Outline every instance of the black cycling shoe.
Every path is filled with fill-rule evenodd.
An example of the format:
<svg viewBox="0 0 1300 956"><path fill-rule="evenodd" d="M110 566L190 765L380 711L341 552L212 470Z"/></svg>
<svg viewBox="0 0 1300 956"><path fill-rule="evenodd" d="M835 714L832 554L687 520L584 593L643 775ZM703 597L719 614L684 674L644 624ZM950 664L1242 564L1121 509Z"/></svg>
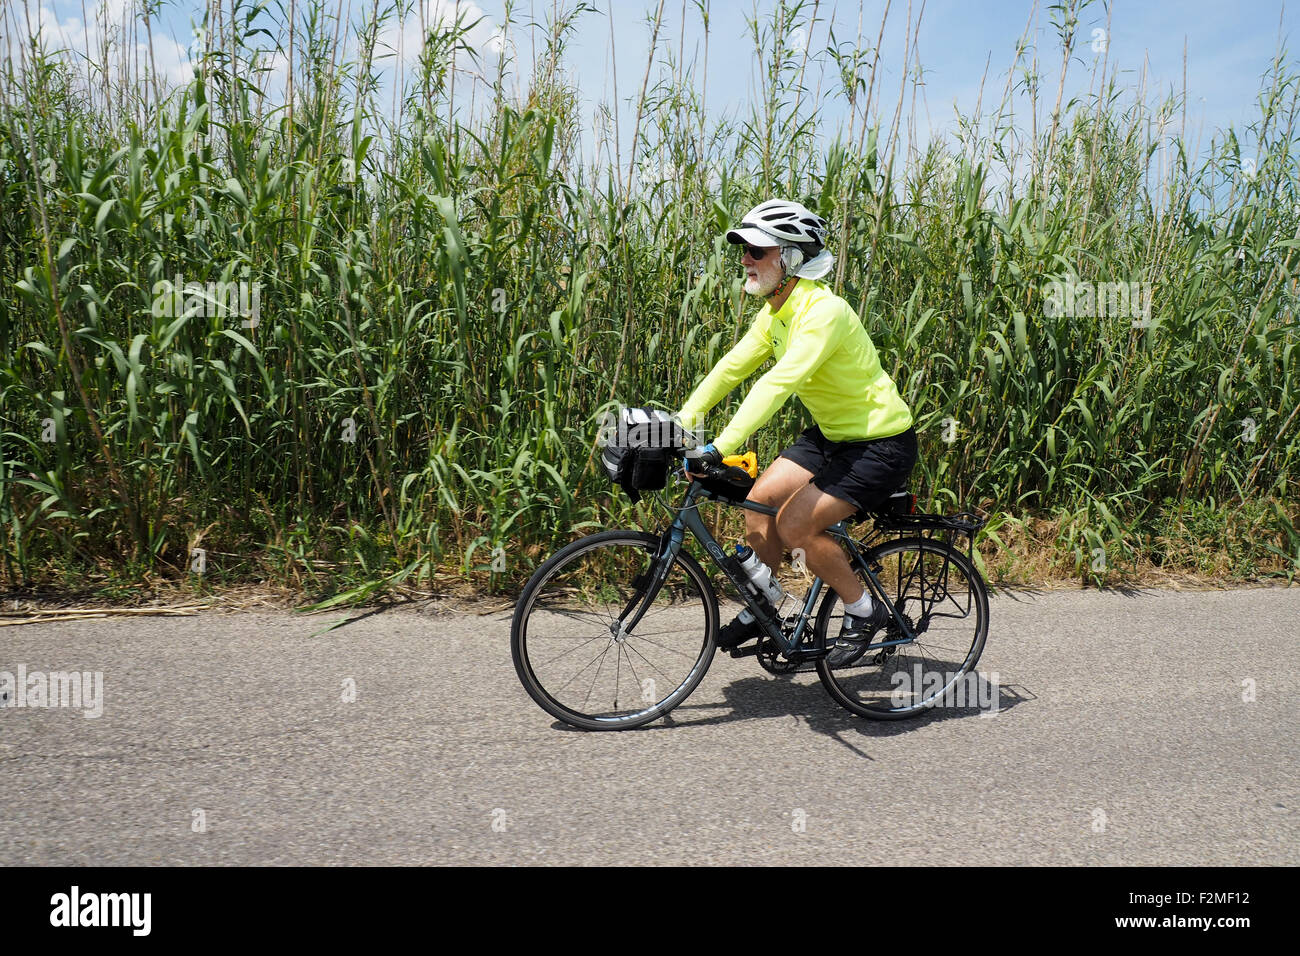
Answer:
<svg viewBox="0 0 1300 956"><path fill-rule="evenodd" d="M716 639L716 644L719 649L729 650L763 634L762 628L756 618L747 623L743 622L738 616L729 623L721 628Z"/></svg>
<svg viewBox="0 0 1300 956"><path fill-rule="evenodd" d="M840 667L855 662L866 650L873 635L893 620L892 615L879 601L874 601L870 617L858 618L844 613L839 637L826 657L827 665L833 668Z"/></svg>

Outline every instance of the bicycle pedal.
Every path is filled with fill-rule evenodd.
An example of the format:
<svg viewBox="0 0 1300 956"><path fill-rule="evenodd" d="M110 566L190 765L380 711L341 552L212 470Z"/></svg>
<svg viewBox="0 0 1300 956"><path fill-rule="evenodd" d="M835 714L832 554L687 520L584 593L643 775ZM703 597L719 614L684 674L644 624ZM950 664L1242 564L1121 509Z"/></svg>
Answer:
<svg viewBox="0 0 1300 956"><path fill-rule="evenodd" d="M752 644L729 649L728 650L729 655L733 658L758 655L762 641L754 641Z"/></svg>

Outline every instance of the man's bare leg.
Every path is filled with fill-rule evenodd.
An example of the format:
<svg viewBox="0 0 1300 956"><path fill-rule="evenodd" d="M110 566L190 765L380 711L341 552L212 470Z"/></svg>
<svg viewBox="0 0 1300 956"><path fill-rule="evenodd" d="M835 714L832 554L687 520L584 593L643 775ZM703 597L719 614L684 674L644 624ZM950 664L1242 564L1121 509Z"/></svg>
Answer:
<svg viewBox="0 0 1300 956"><path fill-rule="evenodd" d="M787 458L778 457L759 477L748 496L749 500L780 508L794 495L806 486L813 476L811 472ZM747 541L761 560L775 572L782 564L783 550L788 547L778 532L776 518L751 511L745 511Z"/></svg>
<svg viewBox="0 0 1300 956"><path fill-rule="evenodd" d="M808 568L834 589L846 605L856 602L864 593L863 585L850 566L842 548L824 529L858 511L856 505L830 495L813 485L807 485L796 493L782 506L775 523L780 540L789 548L803 548Z"/></svg>

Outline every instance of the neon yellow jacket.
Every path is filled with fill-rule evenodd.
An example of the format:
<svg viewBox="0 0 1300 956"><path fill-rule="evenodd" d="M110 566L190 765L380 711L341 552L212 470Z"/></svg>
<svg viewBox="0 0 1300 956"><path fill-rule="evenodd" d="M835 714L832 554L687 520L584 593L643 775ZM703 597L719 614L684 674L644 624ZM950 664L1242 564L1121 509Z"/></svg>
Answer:
<svg viewBox="0 0 1300 956"><path fill-rule="evenodd" d="M677 415L685 426L692 429L714 405L773 354L778 361L756 382L726 428L714 440L714 446L724 455L732 454L777 411L791 394L797 394L826 438L832 441L859 441L894 436L912 427L913 417L891 378L883 371L876 348L854 310L823 283L801 278L776 314L766 305L758 312L746 334L715 366L696 388Z"/></svg>

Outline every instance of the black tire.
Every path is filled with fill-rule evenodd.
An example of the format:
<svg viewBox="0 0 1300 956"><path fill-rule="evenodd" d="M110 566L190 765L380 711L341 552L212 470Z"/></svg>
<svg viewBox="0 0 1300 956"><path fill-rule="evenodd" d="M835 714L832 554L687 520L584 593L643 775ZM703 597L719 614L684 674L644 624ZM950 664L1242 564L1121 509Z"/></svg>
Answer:
<svg viewBox="0 0 1300 956"><path fill-rule="evenodd" d="M899 719L915 715L945 699L965 700L967 685L957 685L973 672L985 645L988 627L988 600L985 582L965 555L943 542L919 537L883 542L863 555L884 586L886 593L917 634L915 642L881 648L881 642L896 639L899 633L895 622L875 634L861 656L833 669L824 657L817 662L818 676L833 699L854 714L874 719ZM829 646L836 640L843 612L838 595L830 589L817 612L815 635ZM978 686L974 690L978 700L988 689ZM914 684L919 685L919 693L908 689Z"/></svg>
<svg viewBox="0 0 1300 956"><path fill-rule="evenodd" d="M692 556L680 551L656 600L629 633L618 636L619 615L635 594L645 595L645 573L659 545L659 537L638 531L612 530L585 537L564 547L535 571L516 604L511 633L512 656L519 679L533 700L558 719L585 730L624 730L640 726L662 717L686 698L704 678L714 655L719 613L717 600L707 576Z"/></svg>

